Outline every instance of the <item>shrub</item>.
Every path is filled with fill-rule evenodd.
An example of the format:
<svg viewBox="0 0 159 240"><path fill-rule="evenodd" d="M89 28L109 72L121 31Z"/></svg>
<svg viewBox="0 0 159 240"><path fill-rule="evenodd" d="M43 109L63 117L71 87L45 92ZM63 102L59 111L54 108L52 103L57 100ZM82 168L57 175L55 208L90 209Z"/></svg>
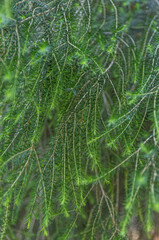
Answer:
<svg viewBox="0 0 159 240"><path fill-rule="evenodd" d="M159 212L158 178L159 104L158 93L159 89L158 80L159 71L158 60L158 0L154 4L149 1L93 1L89 0L71 1L40 1L32 0L12 1L4 0L0 15L1 36L0 41L1 50L0 57L1 94L0 109L0 171L1 175L0 192L0 223L1 239L127 239L128 228L134 215L137 215L144 231L148 237L153 225L153 212Z"/></svg>

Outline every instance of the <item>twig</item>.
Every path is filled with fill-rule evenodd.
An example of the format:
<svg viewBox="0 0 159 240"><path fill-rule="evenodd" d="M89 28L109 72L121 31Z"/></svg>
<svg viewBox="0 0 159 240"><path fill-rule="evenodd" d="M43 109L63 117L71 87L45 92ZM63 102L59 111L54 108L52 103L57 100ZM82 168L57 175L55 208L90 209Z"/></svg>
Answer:
<svg viewBox="0 0 159 240"><path fill-rule="evenodd" d="M56 7L52 8L42 13L40 13L36 15L29 17L21 21L20 23L24 23L24 22L36 17L38 17L48 13L54 10L55 8Z"/></svg>
<svg viewBox="0 0 159 240"><path fill-rule="evenodd" d="M16 2L16 6L26 1L27 0L23 0L21 2L20 0L17 4Z"/></svg>

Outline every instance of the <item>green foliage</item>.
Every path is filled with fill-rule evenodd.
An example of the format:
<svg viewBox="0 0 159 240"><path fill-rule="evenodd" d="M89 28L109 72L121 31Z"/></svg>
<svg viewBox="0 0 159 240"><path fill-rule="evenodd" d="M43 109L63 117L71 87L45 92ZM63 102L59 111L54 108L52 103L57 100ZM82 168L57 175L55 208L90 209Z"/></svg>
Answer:
<svg viewBox="0 0 159 240"><path fill-rule="evenodd" d="M12 1L4 0L0 12L0 75L1 81L0 92L0 239L83 239L99 239L103 240L114 239L127 239L130 224L135 213L138 217L147 237L153 228L153 214L159 212L158 178L159 120L159 100L158 95L159 87L158 42L159 38L158 23L158 4L156 0L155 8L150 9L150 1L115 1L85 0L39 1L34 0Z"/></svg>

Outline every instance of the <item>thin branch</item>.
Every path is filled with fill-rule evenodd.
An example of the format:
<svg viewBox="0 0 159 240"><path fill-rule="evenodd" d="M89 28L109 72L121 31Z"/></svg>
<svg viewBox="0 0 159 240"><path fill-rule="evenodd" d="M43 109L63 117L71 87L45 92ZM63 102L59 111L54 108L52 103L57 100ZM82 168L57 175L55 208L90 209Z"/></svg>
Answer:
<svg viewBox="0 0 159 240"><path fill-rule="evenodd" d="M35 18L46 14L54 10L55 8L56 7L52 8L42 13L40 13L36 15L29 17L21 21L20 23L23 23L33 18Z"/></svg>

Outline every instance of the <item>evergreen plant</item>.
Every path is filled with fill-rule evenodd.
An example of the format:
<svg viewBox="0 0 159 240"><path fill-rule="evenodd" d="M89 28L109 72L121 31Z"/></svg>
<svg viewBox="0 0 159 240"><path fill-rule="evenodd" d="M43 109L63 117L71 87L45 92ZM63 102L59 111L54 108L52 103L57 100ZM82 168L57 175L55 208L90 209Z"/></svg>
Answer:
<svg viewBox="0 0 159 240"><path fill-rule="evenodd" d="M155 227L153 216L159 212L159 160L158 156L159 142L159 34L159 18L158 14L159 2L147 0L118 0L56 0L52 1L48 0L3 0L0 4L0 123L0 239L37 240L43 239L58 240L68 239L73 240L89 240L98 239L105 240L118 239L123 240L128 239L133 218L138 218L138 225L135 229L139 233L144 232L145 239L150 237L150 233Z"/></svg>

